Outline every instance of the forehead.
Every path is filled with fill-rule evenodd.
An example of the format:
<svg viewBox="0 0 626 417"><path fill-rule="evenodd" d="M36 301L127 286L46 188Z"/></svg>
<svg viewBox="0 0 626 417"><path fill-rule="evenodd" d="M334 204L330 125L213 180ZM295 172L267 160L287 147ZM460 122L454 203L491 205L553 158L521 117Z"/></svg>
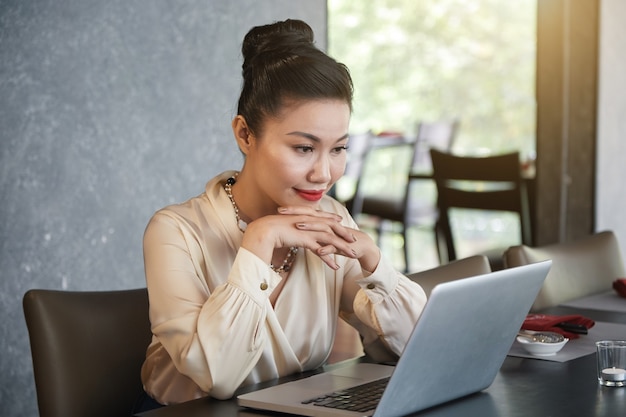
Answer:
<svg viewBox="0 0 626 417"><path fill-rule="evenodd" d="M267 119L265 124L267 128L297 128L300 130L305 130L309 129L333 132L340 131L345 134L348 129L350 117L350 107L345 101L333 99L327 99L323 100L310 100L290 101L284 105L279 115Z"/></svg>

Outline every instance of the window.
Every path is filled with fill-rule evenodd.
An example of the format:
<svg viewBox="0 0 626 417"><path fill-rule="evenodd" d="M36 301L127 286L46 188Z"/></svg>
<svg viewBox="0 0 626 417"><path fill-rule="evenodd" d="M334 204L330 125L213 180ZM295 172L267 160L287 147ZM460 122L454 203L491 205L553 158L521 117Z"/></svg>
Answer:
<svg viewBox="0 0 626 417"><path fill-rule="evenodd" d="M355 107L351 127L354 132L393 130L412 133L417 122L457 117L462 121L456 148L470 152L489 151L493 152L518 149L525 153L533 153L535 148L535 84L536 0L503 1L499 0L438 0L434 1L390 0L359 2L348 0L329 0L329 53L349 67L355 83Z"/></svg>
<svg viewBox="0 0 626 417"><path fill-rule="evenodd" d="M328 53L349 67L355 86L354 112L351 123L351 133L395 131L413 135L418 122L459 118L460 128L454 148L455 152L470 154L491 153L519 150L522 156L534 158L536 105L535 100L536 26L537 0L504 1L500 0L438 0L434 1L384 0L358 2L347 0L328 0ZM469 239L469 246L457 246L458 257L470 255L490 245L516 244L520 241L517 217L464 214L460 213L451 220L465 241ZM420 268L437 263L434 248L431 252L425 251L417 261ZM421 233L415 237L426 247L433 247L432 234ZM400 254L403 242L397 235L390 246Z"/></svg>

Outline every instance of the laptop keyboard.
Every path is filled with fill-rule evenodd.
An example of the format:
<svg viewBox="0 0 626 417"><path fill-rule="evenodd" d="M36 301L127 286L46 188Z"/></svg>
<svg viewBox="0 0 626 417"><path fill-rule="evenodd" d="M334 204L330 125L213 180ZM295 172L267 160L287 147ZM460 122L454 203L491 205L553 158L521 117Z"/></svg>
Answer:
<svg viewBox="0 0 626 417"><path fill-rule="evenodd" d="M375 409L389 380L389 376L378 380L345 389L340 390L301 402L304 404L310 404L325 407L353 411L362 412Z"/></svg>

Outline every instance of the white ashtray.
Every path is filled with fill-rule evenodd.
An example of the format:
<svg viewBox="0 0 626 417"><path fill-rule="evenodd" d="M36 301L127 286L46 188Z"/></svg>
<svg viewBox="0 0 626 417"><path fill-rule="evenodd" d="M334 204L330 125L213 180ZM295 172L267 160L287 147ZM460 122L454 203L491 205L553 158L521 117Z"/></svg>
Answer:
<svg viewBox="0 0 626 417"><path fill-rule="evenodd" d="M570 340L557 333L548 333L551 335L558 335L561 340L544 342L536 340L532 340L533 338L547 333L547 332L536 332L526 334L517 336L517 340L524 349L529 353L536 356L550 356L554 355L562 349L565 344Z"/></svg>

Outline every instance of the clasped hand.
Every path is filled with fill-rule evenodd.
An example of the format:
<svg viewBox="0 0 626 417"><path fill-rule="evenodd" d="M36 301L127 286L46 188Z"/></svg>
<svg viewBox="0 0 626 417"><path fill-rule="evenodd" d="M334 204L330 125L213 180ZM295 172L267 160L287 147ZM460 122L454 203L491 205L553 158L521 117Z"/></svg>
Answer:
<svg viewBox="0 0 626 417"><path fill-rule="evenodd" d="M333 255L337 254L351 258L358 259L363 269L371 272L376 268L380 259L380 252L371 238L365 233L353 228L347 227L341 224L342 218L336 214L317 210L307 207L292 206L278 208L278 214L265 216L249 223L243 238L242 246L270 264L274 248L297 247L308 249L315 253L331 268L338 269Z"/></svg>

